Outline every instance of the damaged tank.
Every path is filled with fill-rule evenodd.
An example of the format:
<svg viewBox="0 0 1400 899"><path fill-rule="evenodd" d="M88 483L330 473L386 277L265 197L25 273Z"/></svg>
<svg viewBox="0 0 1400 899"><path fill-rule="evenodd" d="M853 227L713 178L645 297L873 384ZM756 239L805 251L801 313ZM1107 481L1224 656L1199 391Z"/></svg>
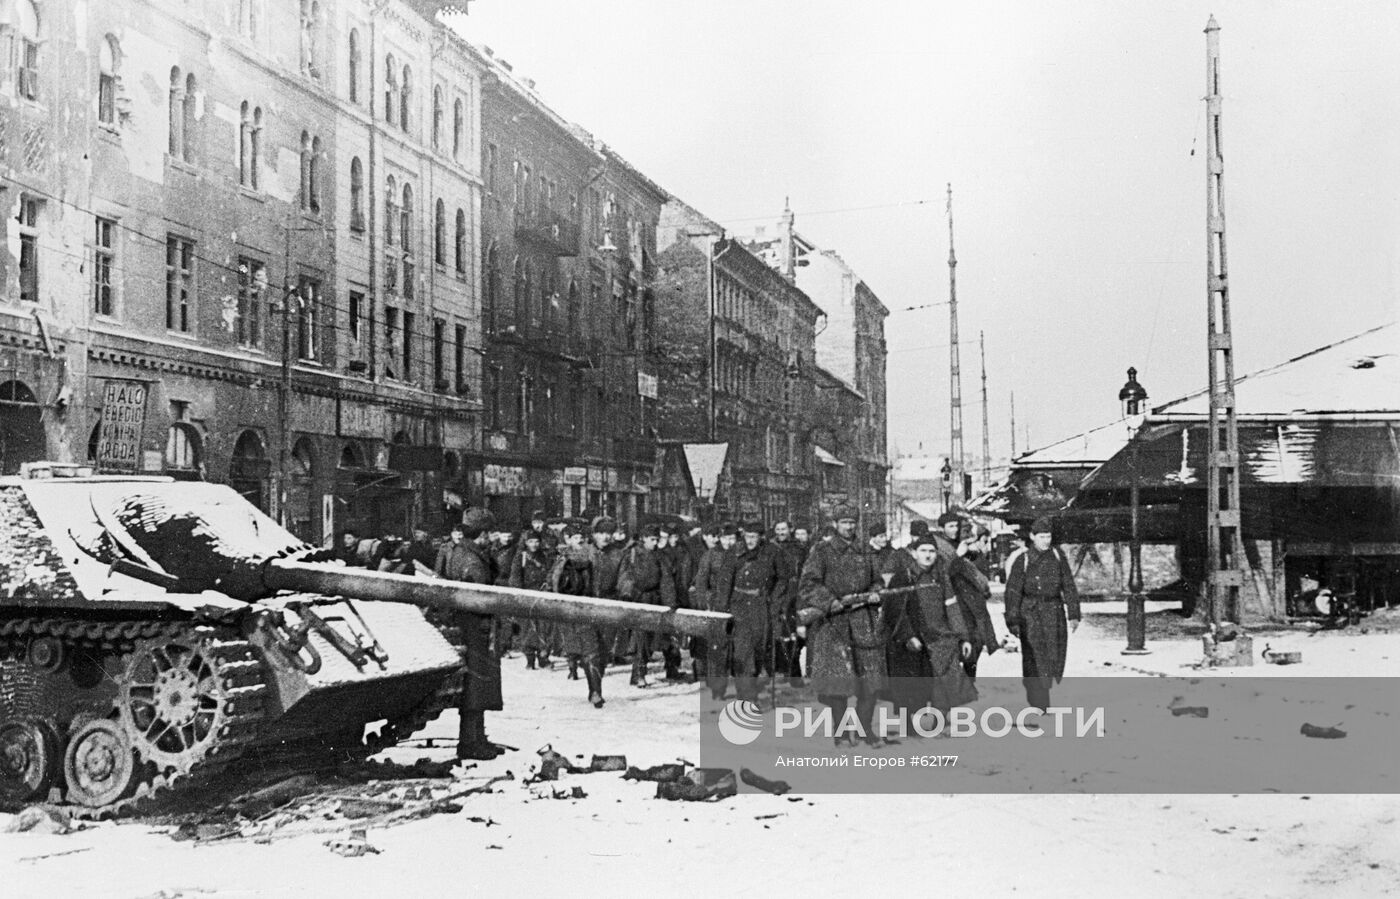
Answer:
<svg viewBox="0 0 1400 899"><path fill-rule="evenodd" d="M151 807L166 796L205 784L237 762L313 768L364 757L413 734L460 698L463 656L454 641L453 612L514 615L673 632L709 639L728 630L730 616L350 569L303 543L227 486L147 477L93 476L78 467L36 462L18 477L0 478L0 802L44 801L57 789L62 800L88 815L105 816Z"/></svg>

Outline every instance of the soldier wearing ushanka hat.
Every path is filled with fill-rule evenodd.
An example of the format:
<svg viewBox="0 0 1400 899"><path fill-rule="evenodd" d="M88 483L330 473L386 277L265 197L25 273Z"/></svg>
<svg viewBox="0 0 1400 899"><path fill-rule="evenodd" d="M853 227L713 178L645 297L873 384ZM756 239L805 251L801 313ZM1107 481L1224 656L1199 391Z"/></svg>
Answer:
<svg viewBox="0 0 1400 899"><path fill-rule="evenodd" d="M1052 523L1048 517L1041 517L1031 525L1031 544L1017 553L1009 563L1005 597L1005 618L1009 631L1021 641L1023 680L1029 705L1043 710L1049 707L1051 686L1064 677L1069 631L1077 629L1080 618L1080 603L1071 568L1063 550L1052 545Z"/></svg>

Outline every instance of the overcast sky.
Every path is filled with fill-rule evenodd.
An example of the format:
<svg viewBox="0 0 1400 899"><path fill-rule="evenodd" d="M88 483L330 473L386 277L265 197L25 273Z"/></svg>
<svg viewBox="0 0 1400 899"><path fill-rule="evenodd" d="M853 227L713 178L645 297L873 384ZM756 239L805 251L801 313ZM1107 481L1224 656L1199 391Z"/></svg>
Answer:
<svg viewBox="0 0 1400 899"><path fill-rule="evenodd" d="M844 256L893 312L887 321L890 436L903 454L946 454L948 442L948 307L906 312L898 309L948 299L946 183L954 185L966 452L980 454L981 426L978 332L985 330L993 456L1010 450L1009 394L1015 392L1018 452L1040 446L1116 417L1126 367L1134 364L1155 402L1205 386L1205 23L1212 12L1221 26L1227 235L1239 374L1394 319L1400 282L1400 2L1091 2L946 3L927 0L590 0L475 0L458 29L512 63L557 111L597 134L663 187L739 234L773 222L790 196L799 232Z"/></svg>

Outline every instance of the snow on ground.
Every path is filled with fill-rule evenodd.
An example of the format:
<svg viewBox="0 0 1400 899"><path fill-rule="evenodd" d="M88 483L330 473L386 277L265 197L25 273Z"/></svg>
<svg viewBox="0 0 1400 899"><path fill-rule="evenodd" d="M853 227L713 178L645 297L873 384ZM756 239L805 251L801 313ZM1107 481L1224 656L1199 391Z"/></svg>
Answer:
<svg viewBox="0 0 1400 899"><path fill-rule="evenodd" d="M465 799L463 811L368 832L380 855L344 858L324 848L325 833L264 844L178 842L146 823L99 824L69 836L0 835L0 894L10 896L169 897L431 895L629 895L660 890L747 892L886 888L969 891L987 895L1176 897L1203 890L1216 897L1335 895L1364 896L1400 894L1400 800L1392 796L1206 795L823 795L794 798L745 793L715 804L654 800L655 786L602 773L565 776L558 786L583 786L586 799L548 800L517 781ZM607 708L595 711L563 671L527 672L517 656L505 662L506 711L489 717L490 735L518 750L468 772L482 777L510 770L523 779L545 743L568 755L619 754L641 767L684 758L696 762L695 686L628 687L625 669L614 668L606 678ZM1201 654L1198 627L1165 613L1150 616L1150 656L1124 656L1122 609L1101 604L1072 638L1070 675L1187 674ZM1255 648L1302 649L1304 664L1283 669L1260 665L1232 673L1251 676L1394 675L1400 640L1377 621L1369 633L1280 631L1255 636ZM1019 657L1003 653L984 661L981 675L1018 676ZM450 748L394 750L396 761L450 757ZM426 734L455 737L456 715L447 712Z"/></svg>

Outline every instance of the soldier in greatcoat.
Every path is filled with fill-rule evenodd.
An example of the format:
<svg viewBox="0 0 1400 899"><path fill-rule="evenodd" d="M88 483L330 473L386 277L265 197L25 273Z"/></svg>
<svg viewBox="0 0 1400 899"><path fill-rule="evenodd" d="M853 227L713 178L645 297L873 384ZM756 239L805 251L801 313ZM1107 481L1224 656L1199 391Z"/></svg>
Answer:
<svg viewBox="0 0 1400 899"><path fill-rule="evenodd" d="M1080 618L1079 598L1067 557L1061 549L1052 545L1051 524L1049 518L1040 518L1031 526L1031 545L1010 560L1005 596L1005 618L1008 630L1021 641L1023 680L1029 705L1043 710L1049 708L1051 686L1063 678L1067 653L1069 631L1077 629Z"/></svg>
<svg viewBox="0 0 1400 899"><path fill-rule="evenodd" d="M727 612L734 617L734 627L728 639L714 642L710 646L713 663L707 682L715 699L724 699L729 676L734 676L738 699L757 702L759 691L755 675L765 661L760 657L771 650L769 637L773 630L773 622L784 601L786 588L786 569L777 552L762 542L763 526L756 521L741 525L743 542L722 566L710 605L714 611Z"/></svg>
<svg viewBox="0 0 1400 899"><path fill-rule="evenodd" d="M481 760L495 758L502 750L486 737L484 711L503 709L500 676L500 660L492 645L494 617L459 611L452 617L461 634L464 671L463 689L459 703L460 720L457 758ZM474 508L464 511L462 524L453 526L450 541L439 551L433 570L438 577L470 583L492 584L492 576L487 531L493 524L493 517L488 510Z"/></svg>
<svg viewBox="0 0 1400 899"><path fill-rule="evenodd" d="M883 599L883 620L889 639L887 660L893 703L906 714L929 705L946 715L951 707L968 703L977 697L959 663L971 654L970 629L964 619L945 566L931 537L923 536L901 553L910 556L912 565L892 558L883 573L888 587Z"/></svg>
<svg viewBox="0 0 1400 899"><path fill-rule="evenodd" d="M643 526L637 542L628 552L619 575L619 599L654 605L674 605L674 582L668 582L669 569L665 565L657 548L660 536L660 530L655 524ZM658 636L646 631L638 630L634 633L634 652L630 686L647 687L646 676L654 639Z"/></svg>
<svg viewBox="0 0 1400 899"><path fill-rule="evenodd" d="M836 718L843 716L850 697L855 696L857 714L869 742L880 742L872 728L877 692L883 688L886 676L885 635L881 623L878 597L867 597L867 604L856 607L850 597L873 590L879 582L868 555L856 535L857 520L855 510L846 507L834 513L835 534L812 547L800 577L799 622L807 627L808 675L813 681L820 700L831 707Z"/></svg>
<svg viewBox="0 0 1400 899"><path fill-rule="evenodd" d="M510 587L532 590L545 590L553 560L542 545L543 534L531 530L524 533L520 550L513 556L507 582ZM549 656L550 646L554 639L554 623L536 618L524 618L520 620L521 630L520 638L527 669L550 668Z"/></svg>
<svg viewBox="0 0 1400 899"><path fill-rule="evenodd" d="M689 588L689 608L701 610L711 610L711 601L718 585L719 575L727 553L720 546L720 525L712 524L704 528L700 537L705 547L697 561L693 578ZM691 637L690 644L693 677L699 682L706 680L710 655L709 643L702 637Z"/></svg>
<svg viewBox="0 0 1400 899"><path fill-rule="evenodd" d="M962 662L968 676L975 679L979 659L984 650L989 656L1001 648L987 605L991 595L990 581L975 563L985 544L985 534L968 527L949 567L949 576L961 610L963 619L971 630L972 653Z"/></svg>
<svg viewBox="0 0 1400 899"><path fill-rule="evenodd" d="M583 533L571 524L562 533L563 541L555 558L548 580L548 589L553 592L581 596L598 596L597 579L593 562L596 557L591 547L585 545ZM563 650L570 660L571 671L582 666L587 684L589 701L597 708L603 707L602 682L604 663L603 637L600 629L589 623L565 624L560 629Z"/></svg>

